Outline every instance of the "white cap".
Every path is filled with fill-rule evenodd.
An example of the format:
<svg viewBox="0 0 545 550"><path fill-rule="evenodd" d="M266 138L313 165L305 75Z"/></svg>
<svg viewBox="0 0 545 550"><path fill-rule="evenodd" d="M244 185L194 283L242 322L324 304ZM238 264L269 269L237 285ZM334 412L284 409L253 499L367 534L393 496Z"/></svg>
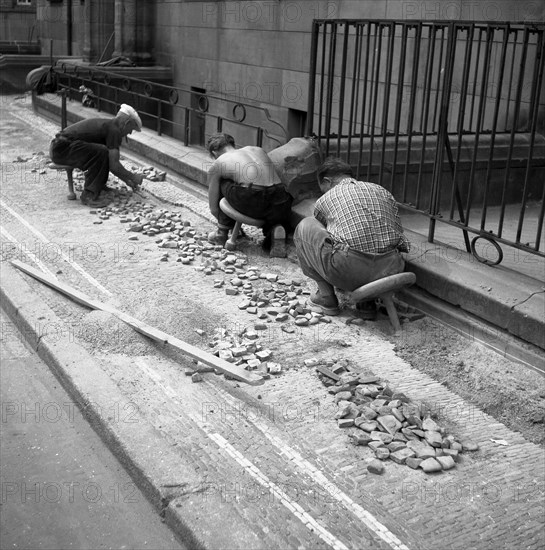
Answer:
<svg viewBox="0 0 545 550"><path fill-rule="evenodd" d="M141 131L142 126L142 122L138 114L134 108L127 104L122 104L120 107L119 112L124 114L134 121L137 126L137 131Z"/></svg>

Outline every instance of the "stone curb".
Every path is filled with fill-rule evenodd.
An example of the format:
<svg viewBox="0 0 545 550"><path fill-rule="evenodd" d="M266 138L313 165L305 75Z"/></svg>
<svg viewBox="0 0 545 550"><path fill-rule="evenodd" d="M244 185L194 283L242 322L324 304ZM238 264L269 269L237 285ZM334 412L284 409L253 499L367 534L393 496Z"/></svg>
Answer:
<svg viewBox="0 0 545 550"><path fill-rule="evenodd" d="M86 350L66 337L58 338L60 328L63 335L65 324L34 291L26 278L11 265L4 263L2 267L2 284L0 288L0 303L10 319L22 333L26 341L51 370L70 396L78 405L86 419L126 470L169 527L187 547L199 549L211 548L256 548L266 545L262 532L253 531L252 526L242 520L219 495L206 493L206 498L201 498L206 490L206 484L190 462L174 451L168 443L143 416L134 414L134 407ZM128 405L130 409L129 421L122 420L123 414L111 416L111 410L126 411ZM217 518L210 522L203 518Z"/></svg>

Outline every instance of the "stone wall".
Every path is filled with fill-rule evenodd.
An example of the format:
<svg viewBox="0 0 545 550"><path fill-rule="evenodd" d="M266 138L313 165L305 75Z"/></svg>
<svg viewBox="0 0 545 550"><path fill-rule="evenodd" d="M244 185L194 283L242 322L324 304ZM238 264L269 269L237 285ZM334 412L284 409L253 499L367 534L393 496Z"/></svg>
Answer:
<svg viewBox="0 0 545 550"><path fill-rule="evenodd" d="M400 0L276 0L234 1L192 0L173 3L159 1L156 5L156 28L155 47L156 59L159 64L174 67L174 84L200 88L209 93L267 106L273 117L289 129L288 138L299 134L306 112L312 19L320 18L396 19L504 21L544 20L545 4L526 0L497 0L493 1L455 0L404 1ZM238 135L237 141L243 143L246 136Z"/></svg>
<svg viewBox="0 0 545 550"><path fill-rule="evenodd" d="M0 0L0 40L3 42L20 42L24 43L37 41L36 18L36 7L32 4L28 6L17 5L15 0Z"/></svg>

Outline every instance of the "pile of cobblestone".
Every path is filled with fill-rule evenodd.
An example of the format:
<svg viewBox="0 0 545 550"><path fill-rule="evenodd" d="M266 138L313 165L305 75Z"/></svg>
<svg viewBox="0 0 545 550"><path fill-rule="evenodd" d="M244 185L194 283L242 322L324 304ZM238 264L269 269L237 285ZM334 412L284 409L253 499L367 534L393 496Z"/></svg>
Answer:
<svg viewBox="0 0 545 550"><path fill-rule="evenodd" d="M374 375L359 374L350 371L344 361L321 364L316 358L305 361L305 366L315 366L321 380L328 388L328 392L333 395L338 407L336 417L339 428L351 428L349 436L354 445L366 446L373 452L375 457L368 465L368 471L379 475L385 471L384 462L390 460L398 464L404 464L413 469L421 468L425 473L440 472L454 468L462 452L479 450L478 444L468 441L461 444L432 418L430 409L425 404L412 401L402 392L396 392Z"/></svg>
<svg viewBox="0 0 545 550"><path fill-rule="evenodd" d="M251 371L257 371L263 378L269 378L271 374L278 375L283 371L279 363L272 361L273 351L263 346L259 341L258 329L254 330L248 326L235 334L222 327L215 329L208 343L212 354L226 361ZM200 377L194 377L194 373L198 373L214 371L213 367L208 367L199 361L195 368L186 370L186 375L193 375L193 381L200 381ZM202 337L206 336L205 331L198 329L194 330Z"/></svg>

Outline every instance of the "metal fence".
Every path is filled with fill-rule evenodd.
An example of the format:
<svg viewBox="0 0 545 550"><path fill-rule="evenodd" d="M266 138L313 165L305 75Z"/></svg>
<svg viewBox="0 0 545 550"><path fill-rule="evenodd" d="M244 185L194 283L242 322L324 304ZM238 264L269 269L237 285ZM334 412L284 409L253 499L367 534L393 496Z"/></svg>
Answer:
<svg viewBox="0 0 545 550"><path fill-rule="evenodd" d="M59 87L69 99L81 100L84 93L79 87L89 88L93 92L91 99L95 108L99 111L116 113L121 103L129 103L139 112L144 126L166 135L179 139L186 145L205 145L205 135L215 132L223 132L232 133L238 142L237 136L242 136L245 143L264 147L264 141L268 140L269 147L285 144L288 132L281 124L273 119L267 109L247 101L240 101L235 97L209 93L204 90L187 89L128 75L128 69L104 69L94 66L85 66L61 62L53 66L59 81Z"/></svg>
<svg viewBox="0 0 545 550"><path fill-rule="evenodd" d="M545 25L517 23L439 22L358 20L314 20L313 25L307 125L307 135L316 135L325 154L340 156L354 166L358 177L377 182L392 192L400 204L429 217L428 239L432 243L438 220L461 228L466 248L486 263L498 263L502 260L501 242L544 257L543 233L545 186L545 96L544 88ZM481 237L492 243L498 254L495 261L479 257L475 244ZM475 235L470 243L468 232Z"/></svg>

